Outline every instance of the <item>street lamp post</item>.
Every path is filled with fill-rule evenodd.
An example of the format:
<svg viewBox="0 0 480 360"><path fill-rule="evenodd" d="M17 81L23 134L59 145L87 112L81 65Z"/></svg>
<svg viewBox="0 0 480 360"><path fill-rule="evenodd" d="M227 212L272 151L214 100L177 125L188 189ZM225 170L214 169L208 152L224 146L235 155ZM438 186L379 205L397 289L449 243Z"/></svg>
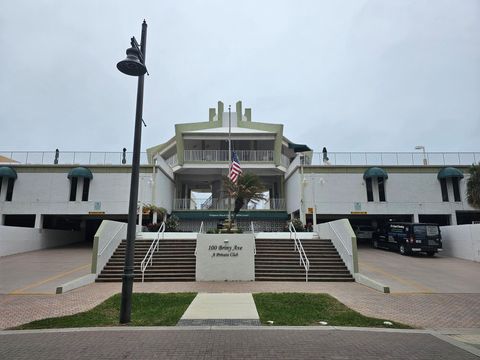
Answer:
<svg viewBox="0 0 480 360"><path fill-rule="evenodd" d="M422 150L423 152L423 165L428 165L428 161L427 159L425 147L421 145L417 145L419 146L415 146L415 150Z"/></svg>
<svg viewBox="0 0 480 360"><path fill-rule="evenodd" d="M120 324L130 323L131 317L132 293L133 289L134 273L134 245L136 234L136 222L138 198L140 157L143 104L144 82L144 75L147 71L145 64L146 47L147 25L144 19L142 25L141 44L139 45L134 37L131 38L131 48L127 49L127 58L119 62L117 65L118 70L125 74L138 77L134 139L132 164L130 194L129 202L125 260L122 278L122 289L120 315Z"/></svg>

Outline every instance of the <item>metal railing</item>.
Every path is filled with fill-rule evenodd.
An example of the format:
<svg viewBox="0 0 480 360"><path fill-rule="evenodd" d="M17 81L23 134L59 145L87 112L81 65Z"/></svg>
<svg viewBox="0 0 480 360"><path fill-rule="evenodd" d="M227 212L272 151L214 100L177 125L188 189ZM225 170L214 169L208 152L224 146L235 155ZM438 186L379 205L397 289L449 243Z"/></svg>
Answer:
<svg viewBox="0 0 480 360"><path fill-rule="evenodd" d="M292 239L292 235L293 235L294 245L294 251L296 250L299 254L299 265L304 267L305 268L306 276L306 282L308 282L308 273L310 265L309 261L305 252L302 244L300 240L297 235L295 228L291 222L289 224L290 239Z"/></svg>
<svg viewBox="0 0 480 360"><path fill-rule="evenodd" d="M184 161L187 162L193 161L204 162L228 162L229 157L228 150L184 150ZM247 162L273 162L274 152L273 150L235 150L235 154L236 153L240 162L244 161Z"/></svg>
<svg viewBox="0 0 480 360"><path fill-rule="evenodd" d="M162 223L159 229L156 234L156 236L149 248L143 260L142 260L140 268L141 268L142 276L142 282L144 282L144 273L146 269L148 266L153 264L153 255L156 250L157 252L159 248L160 236L161 233L162 237L162 241L164 238L165 226L165 222L162 222Z"/></svg>
<svg viewBox="0 0 480 360"><path fill-rule="evenodd" d="M215 198L207 199L203 204L198 204L192 199L174 199L174 210L201 210L205 211L214 210L228 210L228 198L223 198L219 199ZM268 200L256 202L256 204L252 202L245 204L242 208L242 210L286 210L286 204L285 199L266 199Z"/></svg>
<svg viewBox="0 0 480 360"><path fill-rule="evenodd" d="M311 158L305 158L305 165L356 165L360 166L371 165L394 165L412 166L425 165L440 166L471 165L480 161L480 152L386 152L328 152L328 161L323 161L323 153L315 152Z"/></svg>
<svg viewBox="0 0 480 360"><path fill-rule="evenodd" d="M129 152L124 153L122 152L93 152L71 151L60 151L58 154L58 158L55 151L44 152L40 151L0 151L0 156L8 158L1 163L20 164L45 165L124 165L131 165L132 161L133 153ZM148 164L147 152L142 152L140 156L140 164Z"/></svg>
<svg viewBox="0 0 480 360"><path fill-rule="evenodd" d="M202 234L205 233L204 224L204 222L202 221L199 229L198 234ZM194 255L197 256L198 242L198 237L197 235L197 240L195 248Z"/></svg>
<svg viewBox="0 0 480 360"><path fill-rule="evenodd" d="M254 238L254 255L256 255L256 248L255 233L254 224L252 220L250 224L251 228L251 231Z"/></svg>

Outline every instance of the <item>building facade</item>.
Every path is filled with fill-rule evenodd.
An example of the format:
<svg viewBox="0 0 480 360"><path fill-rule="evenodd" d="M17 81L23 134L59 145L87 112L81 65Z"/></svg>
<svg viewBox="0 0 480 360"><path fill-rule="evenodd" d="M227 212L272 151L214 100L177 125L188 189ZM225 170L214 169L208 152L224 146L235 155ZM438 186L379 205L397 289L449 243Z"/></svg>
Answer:
<svg viewBox="0 0 480 360"><path fill-rule="evenodd" d="M283 135L283 125L252 121L252 109L243 109L241 101L230 111L226 111L222 102L218 102L217 107L209 109L208 121L175 125L175 134L166 143L151 147L143 154L140 175L139 201L143 204L152 204L163 208L180 219L180 229L184 231L197 231L202 221L207 230L212 229L227 216L229 203L224 186L224 177L228 174L229 160L228 140L230 136L233 151L237 154L243 171L257 174L265 187L265 202L246 204L238 218L239 228L249 229L253 221L256 230L279 231L284 229L287 219L298 216L305 224L313 224L340 218L349 218L352 224L366 224L376 226L387 221L408 221L435 222L443 225L472 223L480 220L480 212L470 207L465 196L469 165L480 162L480 153L320 153L311 151L307 146L294 143ZM50 153L1 152L0 169L0 225L81 231L90 240L103 219L126 221L131 170L129 153L66 153L58 151ZM145 216L144 225L152 220Z"/></svg>

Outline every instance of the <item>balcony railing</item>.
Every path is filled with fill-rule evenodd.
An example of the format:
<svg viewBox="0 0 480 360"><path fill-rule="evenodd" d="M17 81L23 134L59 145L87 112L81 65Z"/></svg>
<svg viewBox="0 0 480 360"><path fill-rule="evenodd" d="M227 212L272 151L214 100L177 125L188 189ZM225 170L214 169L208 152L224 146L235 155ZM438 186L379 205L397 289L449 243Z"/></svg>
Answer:
<svg viewBox="0 0 480 360"><path fill-rule="evenodd" d="M198 162L228 162L228 150L184 150L184 161L187 162L195 161ZM273 150L235 150L236 153L240 162L244 161L247 162L273 162Z"/></svg>
<svg viewBox="0 0 480 360"><path fill-rule="evenodd" d="M35 151L0 151L0 156L7 158L7 160L3 159L3 163L20 164L45 165L52 165L56 164L65 165L71 165L75 164L82 165L131 165L133 153L129 152L124 153L122 152L82 152L60 151L56 162L56 152L54 151L47 152ZM140 156L140 164L148 164L147 152L142 152Z"/></svg>
<svg viewBox="0 0 480 360"><path fill-rule="evenodd" d="M190 199L174 199L174 210L202 210L206 211L213 210L220 210L227 211L229 206L227 198L218 199L216 198L212 198L211 201L208 201L208 206L204 206L205 202L197 204L194 200ZM243 206L242 210L286 210L285 199L269 199L267 200L256 203L256 204L251 202ZM234 203L234 199L232 199L231 204L231 208L233 211Z"/></svg>
<svg viewBox="0 0 480 360"><path fill-rule="evenodd" d="M305 164L314 165L335 165L339 166L346 165L356 165L360 166L377 165L391 166L399 165L410 166L423 165L444 166L469 165L480 162L480 152L428 152L424 154L421 152L328 152L328 162L323 162L323 153L315 152L311 159L305 159Z"/></svg>

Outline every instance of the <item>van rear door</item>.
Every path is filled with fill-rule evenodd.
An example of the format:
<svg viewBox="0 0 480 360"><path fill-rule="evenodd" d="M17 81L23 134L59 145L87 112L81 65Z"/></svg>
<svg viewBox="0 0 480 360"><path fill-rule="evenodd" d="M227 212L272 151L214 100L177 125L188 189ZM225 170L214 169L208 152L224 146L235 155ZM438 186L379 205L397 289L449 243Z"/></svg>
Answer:
<svg viewBox="0 0 480 360"><path fill-rule="evenodd" d="M441 240L440 231L438 225L430 224L415 224L414 229L415 245L423 247L432 247L441 248Z"/></svg>

